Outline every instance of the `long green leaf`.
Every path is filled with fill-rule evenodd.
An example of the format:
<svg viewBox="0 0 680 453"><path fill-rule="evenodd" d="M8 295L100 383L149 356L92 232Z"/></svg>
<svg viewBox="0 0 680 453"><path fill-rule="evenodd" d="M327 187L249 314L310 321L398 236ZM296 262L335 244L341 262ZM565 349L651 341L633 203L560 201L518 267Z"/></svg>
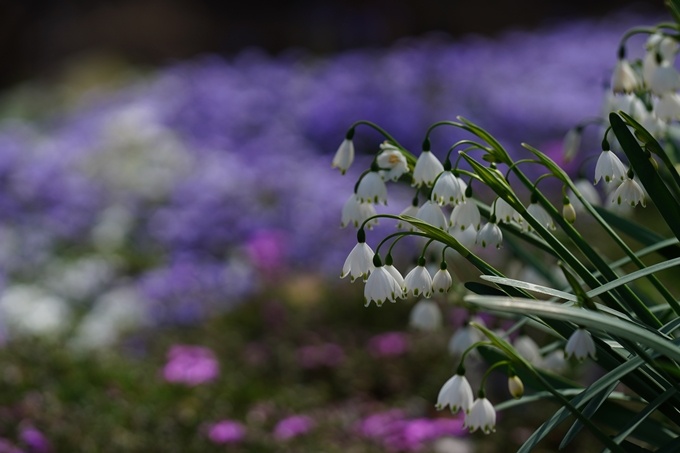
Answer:
<svg viewBox="0 0 680 453"><path fill-rule="evenodd" d="M629 436L641 424L664 402L678 391L674 388L670 388L663 393L659 395L656 399L652 401L631 420L626 426L614 439L615 443L619 443ZM611 452L607 447L602 453L609 453Z"/></svg>
<svg viewBox="0 0 680 453"><path fill-rule="evenodd" d="M680 206L677 201L672 195L661 178L657 171L649 160L621 117L615 113L611 113L609 117L612 130L616 136L632 167L675 236L680 239Z"/></svg>
<svg viewBox="0 0 680 453"><path fill-rule="evenodd" d="M674 360L680 360L680 348L662 337L629 322L599 313L577 308L569 307L548 302L536 303L535 301L527 302L519 299L499 297L468 295L464 300L468 303L488 309L519 314L532 315L571 322L584 326L602 330L640 343Z"/></svg>
<svg viewBox="0 0 680 453"><path fill-rule="evenodd" d="M615 381L588 402L586 406L583 410L583 415L591 419L595 413L609 397L619 383L619 381ZM562 440L559 446L560 450L564 449L575 437L582 429L584 425L581 421L577 420L576 419Z"/></svg>

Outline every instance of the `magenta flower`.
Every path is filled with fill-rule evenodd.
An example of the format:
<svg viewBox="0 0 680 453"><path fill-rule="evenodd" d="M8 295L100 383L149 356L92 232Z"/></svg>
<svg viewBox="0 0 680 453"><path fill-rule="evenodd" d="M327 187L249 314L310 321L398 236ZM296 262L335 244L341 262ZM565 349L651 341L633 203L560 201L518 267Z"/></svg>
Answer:
<svg viewBox="0 0 680 453"><path fill-rule="evenodd" d="M20 449L15 446L9 441L6 439L0 438L0 453L24 453L24 451Z"/></svg>
<svg viewBox="0 0 680 453"><path fill-rule="evenodd" d="M178 345L174 345L167 353L168 361L163 370L163 375L168 382L189 384L193 386L216 379L219 374L219 364L213 352L209 349L200 346Z"/></svg>
<svg viewBox="0 0 680 453"><path fill-rule="evenodd" d="M286 440L306 433L314 427L314 422L310 417L304 416L291 416L280 421L274 428L274 437L280 440Z"/></svg>
<svg viewBox="0 0 680 453"><path fill-rule="evenodd" d="M299 364L304 368L310 369L317 368L324 366L331 367L335 367L344 361L345 357L343 349L336 344L330 343L326 343L326 344L302 347L298 349L297 354Z"/></svg>
<svg viewBox="0 0 680 453"><path fill-rule="evenodd" d="M270 229L258 231L250 237L246 244L246 250L250 259L257 268L268 274L272 274L281 270L285 263L286 259L286 245L288 241L284 232L277 230Z"/></svg>
<svg viewBox="0 0 680 453"><path fill-rule="evenodd" d="M28 447L28 451L38 453L46 453L51 451L50 445L46 437L38 430L32 426L27 426L21 430L19 437L24 444Z"/></svg>
<svg viewBox="0 0 680 453"><path fill-rule="evenodd" d="M241 423L231 420L223 420L209 427L208 435L209 439L216 444L235 443L242 441L246 433L245 428Z"/></svg>
<svg viewBox="0 0 680 453"><path fill-rule="evenodd" d="M408 348L407 336L401 332L389 332L383 334L377 335L371 338L368 343L368 349L370 354L375 357L393 356L397 356L405 353Z"/></svg>

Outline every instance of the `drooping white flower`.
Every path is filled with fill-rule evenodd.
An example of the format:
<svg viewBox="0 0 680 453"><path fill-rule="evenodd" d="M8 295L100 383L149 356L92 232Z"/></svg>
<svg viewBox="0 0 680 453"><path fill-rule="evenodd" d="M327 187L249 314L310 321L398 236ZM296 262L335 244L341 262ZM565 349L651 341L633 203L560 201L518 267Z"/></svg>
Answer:
<svg viewBox="0 0 680 453"><path fill-rule="evenodd" d="M408 172L408 166L406 158L400 150L394 146L388 143L384 143L379 146L383 150L377 157L378 166L382 169L387 169L387 171L380 171L385 180L397 181L404 173Z"/></svg>
<svg viewBox="0 0 680 453"><path fill-rule="evenodd" d="M477 232L473 225L468 225L467 227L460 225L462 226L456 226L450 227L448 231L460 244L469 249L471 247L476 243L477 236Z"/></svg>
<svg viewBox="0 0 680 453"><path fill-rule="evenodd" d="M432 186L438 175L444 171L443 166L436 156L430 151L422 151L422 152L417 161L414 169L412 186L420 187L423 185Z"/></svg>
<svg viewBox="0 0 680 453"><path fill-rule="evenodd" d="M338 168L341 172L343 176L351 165L354 159L354 150L353 141L346 138L342 142L335 155L332 162L332 168Z"/></svg>
<svg viewBox="0 0 680 453"><path fill-rule="evenodd" d="M522 380L516 375L512 375L514 376L509 376L508 383L508 389L510 393L515 399L519 399L523 396L524 392L524 386Z"/></svg>
<svg viewBox="0 0 680 453"><path fill-rule="evenodd" d="M469 429L471 433L480 428L486 435L492 432L495 432L496 420L496 413L493 406L486 397L481 397L475 400L468 414L466 415L463 427Z"/></svg>
<svg viewBox="0 0 680 453"><path fill-rule="evenodd" d="M633 179L627 178L616 190L612 198L612 202L616 202L619 205L623 204L628 204L633 207L639 203L644 207L646 207L645 196L643 191L639 184Z"/></svg>
<svg viewBox="0 0 680 453"><path fill-rule="evenodd" d="M644 84L648 87L652 86L651 85L654 74L659 66L657 55L657 51L651 50L653 51L647 51L643 59L642 68L642 77Z"/></svg>
<svg viewBox="0 0 680 453"><path fill-rule="evenodd" d="M563 142L563 154L565 162L571 162L578 152L580 147L581 142L582 132L581 128L576 127L569 130L565 136Z"/></svg>
<svg viewBox="0 0 680 453"><path fill-rule="evenodd" d="M589 332L582 328L579 328L573 332L569 339L565 348L565 359L573 356L580 361L583 361L589 354L592 359L596 360L596 351L595 344Z"/></svg>
<svg viewBox="0 0 680 453"><path fill-rule="evenodd" d="M443 293L448 292L452 285L453 281L451 276L449 272L446 267L446 263L442 263L442 267L437 271L433 279L432 288L434 293Z"/></svg>
<svg viewBox="0 0 680 453"><path fill-rule="evenodd" d="M569 201L567 198L567 203L564 203L562 211L562 215L565 220L569 223L572 224L575 222L576 218L576 211L574 207Z"/></svg>
<svg viewBox="0 0 680 453"><path fill-rule="evenodd" d="M367 203L373 203L377 204L381 202L387 206L387 191L385 183L380 175L378 171L371 171L363 176L357 188L356 194L360 202Z"/></svg>
<svg viewBox="0 0 680 453"><path fill-rule="evenodd" d="M648 38L645 44L646 50L657 52L661 55L662 59L669 61L673 60L678 50L678 42L670 36L667 36L660 33L653 33Z"/></svg>
<svg viewBox="0 0 680 453"><path fill-rule="evenodd" d="M531 202L527 209L528 213L535 218L538 222L546 227L546 228L555 229L555 226L551 217L545 209L541 205L536 202ZM528 231L532 231L532 227L527 224Z"/></svg>
<svg viewBox="0 0 680 453"><path fill-rule="evenodd" d="M587 202L594 206L601 206L601 201L600 196L596 188L587 179L580 179L573 182L576 189ZM573 205L577 213L585 212L585 208L581 202L570 189L568 192L569 199L573 201L572 205Z"/></svg>
<svg viewBox="0 0 680 453"><path fill-rule="evenodd" d="M539 347L535 341L530 337L526 335L521 335L514 341L513 346L516 350L520 356L521 356L530 363L535 365L539 365L541 361L542 357L539 350Z"/></svg>
<svg viewBox="0 0 680 453"><path fill-rule="evenodd" d="M428 199L419 209L416 215L416 217L434 226L443 230L447 230L447 223L446 218L438 204L434 201Z"/></svg>
<svg viewBox="0 0 680 453"><path fill-rule="evenodd" d="M408 273L404 280L404 293L412 292L415 297L421 295L427 298L430 298L432 294L432 279L424 264L422 258L418 265Z"/></svg>
<svg viewBox="0 0 680 453"><path fill-rule="evenodd" d="M473 395L471 387L467 379L464 375L456 374L444 383L438 395L437 402L435 406L437 410L442 410L448 406L453 414L457 413L461 409L466 413L468 413L473 404Z"/></svg>
<svg viewBox="0 0 680 453"><path fill-rule="evenodd" d="M404 280L403 276L401 274L398 269L391 264L386 264L384 267L390 274L395 280L398 284L401 289L402 287L402 292L400 293L400 297L404 296L403 292ZM387 259L386 262L388 261Z"/></svg>
<svg viewBox="0 0 680 453"><path fill-rule="evenodd" d="M662 95L654 110L655 115L660 119L666 121L670 121L676 119L680 119L680 96L674 92L673 92Z"/></svg>
<svg viewBox="0 0 680 453"><path fill-rule="evenodd" d="M651 79L650 88L654 95L661 96L667 93L677 91L680 87L680 73L667 61L663 61L654 72Z"/></svg>
<svg viewBox="0 0 680 453"><path fill-rule="evenodd" d="M364 299L366 308L374 300L379 308L385 301L396 302L396 298L402 296L402 289L398 283L386 269L382 265L374 268L367 280L364 290Z"/></svg>
<svg viewBox="0 0 680 453"><path fill-rule="evenodd" d="M359 277L363 277L365 281L368 277L369 273L373 271L374 267L373 262L374 251L364 242L358 242L348 256L344 264L340 278L343 278L350 274L350 281L353 282Z"/></svg>
<svg viewBox="0 0 680 453"><path fill-rule="evenodd" d="M477 230L479 230L481 222L481 217L476 203L471 198L462 203L458 204L452 211L450 218L449 226L453 227L458 226L462 229L467 228L467 226L472 225Z"/></svg>
<svg viewBox="0 0 680 453"><path fill-rule="evenodd" d="M483 337L479 330L468 325L466 325L458 329L451 338L448 344L448 350L451 355L456 356L462 355L465 351L467 349L475 343L481 341Z"/></svg>
<svg viewBox="0 0 680 453"><path fill-rule="evenodd" d="M632 93L638 87L639 83L637 75L629 63L626 59L619 59L615 67L612 77L611 85L614 93Z"/></svg>
<svg viewBox="0 0 680 453"><path fill-rule="evenodd" d="M433 301L422 299L412 308L409 318L409 325L416 329L429 332L438 330L442 325L443 321L443 317L439 306Z"/></svg>
<svg viewBox="0 0 680 453"><path fill-rule="evenodd" d="M542 368L546 369L546 370L558 373L563 371L567 368L567 363L564 352L560 350L555 350L550 353L543 358L542 364Z"/></svg>
<svg viewBox="0 0 680 453"><path fill-rule="evenodd" d="M414 204L412 204L402 211L399 215L407 215L413 217L417 217L419 209L417 197L414 201ZM417 228L416 228L407 222L402 222L404 221L399 220L395 226L399 229L405 229L409 231L417 231Z"/></svg>
<svg viewBox="0 0 680 453"><path fill-rule="evenodd" d="M491 222L486 223L482 229L478 232L476 240L476 244L481 244L484 249L488 246L493 247L499 249L502 243L503 237L501 230L495 222L489 221Z"/></svg>
<svg viewBox="0 0 680 453"><path fill-rule="evenodd" d="M645 113L639 117L638 121L652 136L656 137L664 135L667 128L667 123L666 123L653 114L649 113Z"/></svg>
<svg viewBox="0 0 680 453"><path fill-rule="evenodd" d="M442 205L448 204L455 205L464 201L465 197L464 193L466 188L467 188L464 182L449 171L444 171L439 177L433 187L431 199Z"/></svg>
<svg viewBox="0 0 680 453"><path fill-rule="evenodd" d="M597 184L602 177L606 183L608 183L616 179L623 181L626 174L626 169L624 165L613 151L605 150L604 149L598 158L596 165L594 183Z"/></svg>
<svg viewBox="0 0 680 453"><path fill-rule="evenodd" d="M343 207L341 217L341 228L345 228L352 223L356 229L367 219L377 214L372 204L366 203L361 203L354 193L352 193ZM370 220L366 225L367 229L372 229L373 226L378 225L378 218Z"/></svg>
<svg viewBox="0 0 680 453"><path fill-rule="evenodd" d="M494 202L492 208L492 212L494 212L499 222L503 222L508 223L512 221L512 220L521 221L521 217L519 213L508 203L504 200L498 196Z"/></svg>

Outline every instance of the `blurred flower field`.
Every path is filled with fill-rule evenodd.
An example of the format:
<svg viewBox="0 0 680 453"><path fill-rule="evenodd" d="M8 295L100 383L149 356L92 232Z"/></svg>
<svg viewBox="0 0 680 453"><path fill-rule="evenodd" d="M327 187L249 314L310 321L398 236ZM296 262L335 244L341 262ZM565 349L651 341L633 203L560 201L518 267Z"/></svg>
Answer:
<svg viewBox="0 0 680 453"><path fill-rule="evenodd" d="M517 153L521 140L537 144L561 163L563 135L582 119L599 115L604 89L616 59L615 50L623 30L646 19L622 15L599 20L547 26L536 32L510 32L494 40L474 36L455 43L439 36L406 40L386 50L358 50L318 59L294 50L272 58L250 50L227 61L212 55L123 79L115 89L93 88L63 96L66 84L29 83L3 95L0 105L0 320L3 344L0 354L0 452L82 451L87 452L321 451L330 452L433 451L439 452L510 451L508 445L520 446L548 409L504 413L504 436L465 435L461 417L435 411L437 392L453 371L454 361L445 361L449 339L471 314L460 307L464 288L436 301L444 316L441 328L433 332L407 327L414 301L364 310L361 288L337 277L356 234L340 228L340 214L353 178L340 178L330 159L351 123L364 118L393 131L402 144L417 149L429 123L461 114L491 131ZM515 274L530 274L503 251L489 257ZM357 150L377 149L381 137L367 133L357 140ZM510 398L506 382L499 378L494 396L500 401ZM571 366L567 374L585 379L598 370ZM571 451L587 452L588 436L575 441ZM486 319L488 327L501 327L503 319ZM556 433L545 448L556 447L561 437ZM441 137L455 139L455 133L441 131ZM579 159L566 168L578 172ZM406 208L411 200L404 195L399 202ZM470 271L460 262L461 276Z"/></svg>

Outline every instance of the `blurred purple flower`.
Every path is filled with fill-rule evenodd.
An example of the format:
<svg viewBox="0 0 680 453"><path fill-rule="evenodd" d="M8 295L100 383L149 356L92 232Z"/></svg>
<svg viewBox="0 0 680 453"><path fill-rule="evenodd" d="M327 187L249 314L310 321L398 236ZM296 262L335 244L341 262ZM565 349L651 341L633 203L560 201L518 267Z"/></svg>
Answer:
<svg viewBox="0 0 680 453"><path fill-rule="evenodd" d="M378 335L377 335L368 340L368 352L375 357L396 356L401 355L407 351L408 347L408 338L406 334L401 332L390 332Z"/></svg>
<svg viewBox="0 0 680 453"><path fill-rule="evenodd" d="M298 363L304 368L312 369L322 367L322 366L333 367L337 366L345 360L345 354L342 348L336 344L332 343L325 343L327 344L305 346L298 349L297 353Z"/></svg>
<svg viewBox="0 0 680 453"><path fill-rule="evenodd" d="M173 345L167 354L168 362L163 369L163 374L166 381L174 383L184 383L192 386L211 381L217 378L219 374L219 365L213 352L209 349L200 346L178 345Z"/></svg>
<svg viewBox="0 0 680 453"><path fill-rule="evenodd" d="M46 437L38 430L32 426L28 426L23 428L22 428L19 436L21 441L27 446L29 452L42 453L46 453L51 450L50 445Z"/></svg>
<svg viewBox="0 0 680 453"><path fill-rule="evenodd" d="M209 428L208 435L211 441L217 444L232 443L238 443L244 439L246 432L244 425L238 422L231 420L223 420L216 423Z"/></svg>
<svg viewBox="0 0 680 453"><path fill-rule="evenodd" d="M292 416L284 419L278 422L274 429L274 437L280 440L286 440L306 433L314 427L314 422L309 416L301 416Z"/></svg>
<svg viewBox="0 0 680 453"><path fill-rule="evenodd" d="M0 453L24 453L24 451L13 445L9 440L0 438Z"/></svg>
<svg viewBox="0 0 680 453"><path fill-rule="evenodd" d="M275 230L262 230L253 234L248 240L246 244L246 249L250 259L257 268L261 270L266 274L271 275L276 273L281 270L281 267L285 265L287 252L286 253L287 235L281 231Z"/></svg>

